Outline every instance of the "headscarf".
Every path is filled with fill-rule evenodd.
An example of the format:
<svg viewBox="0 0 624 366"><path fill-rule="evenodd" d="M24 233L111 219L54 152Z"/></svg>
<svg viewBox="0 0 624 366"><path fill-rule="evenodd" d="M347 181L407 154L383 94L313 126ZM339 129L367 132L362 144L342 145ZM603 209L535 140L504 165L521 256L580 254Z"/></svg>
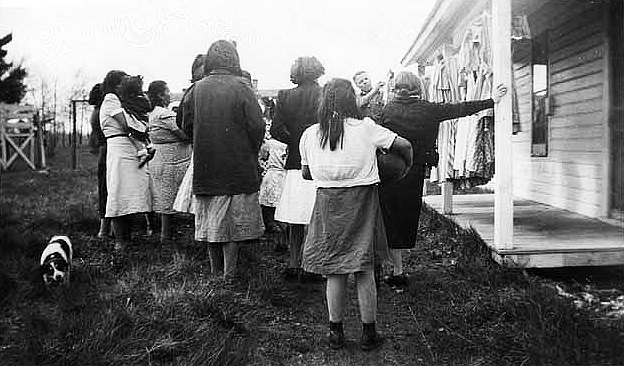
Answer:
<svg viewBox="0 0 624 366"><path fill-rule="evenodd" d="M208 50L204 68L206 74L218 69L221 69L229 71L235 75L241 76L241 71L239 57L235 46L232 42L224 40L220 40L213 43Z"/></svg>

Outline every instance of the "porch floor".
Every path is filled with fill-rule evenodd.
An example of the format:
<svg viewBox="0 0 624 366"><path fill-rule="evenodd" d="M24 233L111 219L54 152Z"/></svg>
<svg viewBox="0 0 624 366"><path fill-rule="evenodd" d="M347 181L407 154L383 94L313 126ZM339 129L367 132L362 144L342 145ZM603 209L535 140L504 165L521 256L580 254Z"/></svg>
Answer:
<svg viewBox="0 0 624 366"><path fill-rule="evenodd" d="M514 233L512 249L495 249L494 244L494 194L476 194L474 195L453 195L453 213L447 216L464 228L472 227L492 250L492 256L499 263L509 266L536 267L600 266L607 265L624 265L624 225L612 224L568 211L524 199L514 199ZM441 213L442 209L442 195L422 197L425 203Z"/></svg>

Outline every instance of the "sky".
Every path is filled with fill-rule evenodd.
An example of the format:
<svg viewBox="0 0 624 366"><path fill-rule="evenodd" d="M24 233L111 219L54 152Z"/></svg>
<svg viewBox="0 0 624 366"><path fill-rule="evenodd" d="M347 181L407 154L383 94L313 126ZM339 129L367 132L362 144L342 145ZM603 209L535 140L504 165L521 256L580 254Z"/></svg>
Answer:
<svg viewBox="0 0 624 366"><path fill-rule="evenodd" d="M146 83L160 79L166 81L174 93L189 85L191 63L198 53L205 53L212 42L219 39L236 39L242 68L248 70L258 82L258 89L280 89L293 87L289 80L290 67L298 56L316 56L323 64L327 74L320 79L321 83L333 77L351 78L357 70L368 70L374 81L384 79L389 69L395 69L417 35L436 0L378 0L256 1L220 0L186 1L108 0L64 1L0 0L0 36L13 32L13 41L6 46L9 60L23 63L32 78L56 80L62 88L81 81L91 85L102 80L108 70L117 69L143 76Z"/></svg>

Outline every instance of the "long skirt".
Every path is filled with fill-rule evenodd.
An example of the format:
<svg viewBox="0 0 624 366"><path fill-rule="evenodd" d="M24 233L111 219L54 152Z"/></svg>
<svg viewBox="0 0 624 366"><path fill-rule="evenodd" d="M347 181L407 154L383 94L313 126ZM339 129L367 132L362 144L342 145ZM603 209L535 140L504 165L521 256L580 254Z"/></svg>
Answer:
<svg viewBox="0 0 624 366"><path fill-rule="evenodd" d="M290 169L286 171L286 175L281 195L276 207L275 220L293 224L302 224L307 225L310 221L315 200L316 184L312 181L303 179L301 170Z"/></svg>
<svg viewBox="0 0 624 366"><path fill-rule="evenodd" d="M377 185L342 188L318 188L316 195L316 199L303 250L302 267L307 271L324 275L339 274L346 274L373 269L377 261L383 261L388 259L388 250L386 238L379 202Z"/></svg>
<svg viewBox="0 0 624 366"><path fill-rule="evenodd" d="M379 188L381 209L386 230L389 247L393 249L409 249L415 247L418 228L419 217L422 204L422 195L425 172L425 164L415 164L404 178L393 182L381 184Z"/></svg>
<svg viewBox="0 0 624 366"><path fill-rule="evenodd" d="M216 243L225 242L232 242L256 239L264 234L264 228L261 210L258 198L258 192L250 194L244 194L221 196L194 195L195 215L195 240L200 241Z"/></svg>
<svg viewBox="0 0 624 366"><path fill-rule="evenodd" d="M148 212L152 211L152 192L150 184L149 167L149 163L139 169L139 160L137 156L137 149L129 137L116 137L107 140L107 165L106 163L107 186L106 217L118 217L131 214Z"/></svg>
<svg viewBox="0 0 624 366"><path fill-rule="evenodd" d="M98 186L98 210L100 218L104 218L106 215L107 187L106 189L106 161L107 149L106 144L99 146L98 169L97 168Z"/></svg>
<svg viewBox="0 0 624 366"><path fill-rule="evenodd" d="M190 144L181 142L175 143L155 144L156 153L152 161L150 161L150 174L152 181L154 199L153 208L156 213L170 214L174 213L173 206L178 190L189 165L191 152Z"/></svg>

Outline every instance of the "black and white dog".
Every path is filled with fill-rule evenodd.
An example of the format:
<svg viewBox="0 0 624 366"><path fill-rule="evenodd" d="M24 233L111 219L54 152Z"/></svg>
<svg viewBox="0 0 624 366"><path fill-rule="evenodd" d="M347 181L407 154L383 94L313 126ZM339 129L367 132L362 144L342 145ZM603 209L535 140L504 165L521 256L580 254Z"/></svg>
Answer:
<svg viewBox="0 0 624 366"><path fill-rule="evenodd" d="M70 239L66 236L53 236L41 255L40 264L40 269L45 286L64 285L69 284L73 253L72 245Z"/></svg>

